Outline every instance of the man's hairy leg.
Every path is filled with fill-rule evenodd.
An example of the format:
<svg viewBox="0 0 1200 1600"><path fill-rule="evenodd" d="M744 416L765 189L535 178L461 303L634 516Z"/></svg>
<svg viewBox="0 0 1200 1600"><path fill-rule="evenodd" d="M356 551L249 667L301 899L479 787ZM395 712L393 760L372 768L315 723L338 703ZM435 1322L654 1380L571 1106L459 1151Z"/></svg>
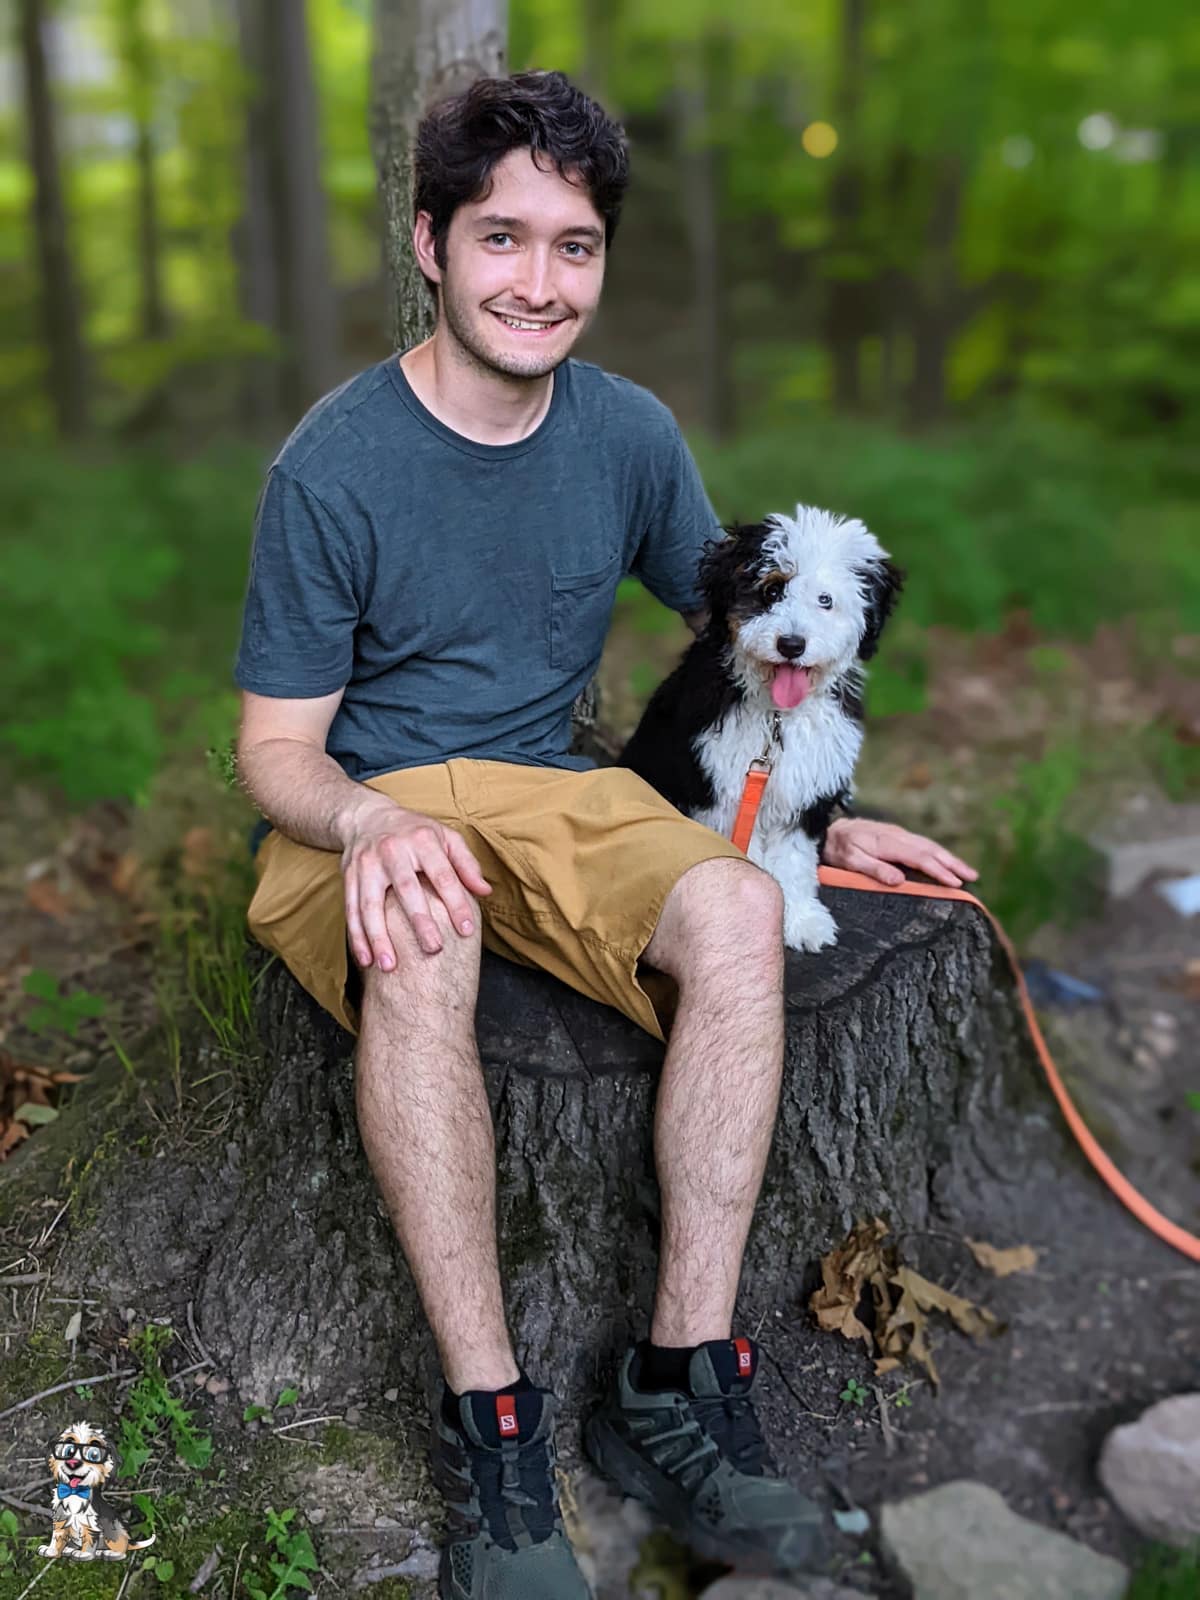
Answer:
<svg viewBox="0 0 1200 1600"><path fill-rule="evenodd" d="M395 970L384 973L375 963L363 970L362 1018L356 1056L356 1109L363 1144L411 1271L438 1348L444 1377L452 1390L503 1388L519 1377L505 1318L496 1243L495 1160L493 1124L483 1080L474 1026L481 956L480 914L476 905L471 936L455 930L439 896L429 897L443 945L439 952L421 950L407 917L389 892L386 901L387 928L398 958Z"/></svg>
<svg viewBox="0 0 1200 1600"><path fill-rule="evenodd" d="M650 1338L655 1345L681 1348L730 1337L742 1258L772 1139L782 1077L784 1038L782 896L773 880L751 864L720 857L691 867L672 889L644 958L676 979L680 995L660 1080L655 1113L654 1146L662 1206L662 1224L656 1300Z"/></svg>

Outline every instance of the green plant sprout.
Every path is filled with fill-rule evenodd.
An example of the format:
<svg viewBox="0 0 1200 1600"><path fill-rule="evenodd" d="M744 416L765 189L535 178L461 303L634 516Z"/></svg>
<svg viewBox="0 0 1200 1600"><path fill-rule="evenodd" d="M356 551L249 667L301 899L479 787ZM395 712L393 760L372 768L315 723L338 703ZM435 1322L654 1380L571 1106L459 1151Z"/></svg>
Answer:
<svg viewBox="0 0 1200 1600"><path fill-rule="evenodd" d="M860 1407L864 1406L868 1393L866 1387L852 1377L847 1380L845 1388L840 1392L839 1398Z"/></svg>
<svg viewBox="0 0 1200 1600"><path fill-rule="evenodd" d="M248 1405L243 1411L243 1421L254 1420L271 1414L273 1410L295 1404L299 1392L296 1388L288 1387L281 1391L273 1406L266 1406L255 1404Z"/></svg>
<svg viewBox="0 0 1200 1600"><path fill-rule="evenodd" d="M313 1588L306 1573L320 1569L307 1530L289 1533L288 1525L296 1515L294 1507L280 1514L267 1507L268 1526L267 1537L269 1543L274 1545L280 1555L268 1559L268 1564L277 1581L270 1591L249 1572L242 1574L245 1587L254 1600L285 1600L289 1587Z"/></svg>
<svg viewBox="0 0 1200 1600"><path fill-rule="evenodd" d="M34 1033L61 1031L74 1039L80 1022L86 1018L101 1017L107 1009L107 1001L101 996L81 989L65 996L61 994L59 981L52 973L37 967L24 978L23 985L24 992L40 1001L25 1019L25 1025Z"/></svg>

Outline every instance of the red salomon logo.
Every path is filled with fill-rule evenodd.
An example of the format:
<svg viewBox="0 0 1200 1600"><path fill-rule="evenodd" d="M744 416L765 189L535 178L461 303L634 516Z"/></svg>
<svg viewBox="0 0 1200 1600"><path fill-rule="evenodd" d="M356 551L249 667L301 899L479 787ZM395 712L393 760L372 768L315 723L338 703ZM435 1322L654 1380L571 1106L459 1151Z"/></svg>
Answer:
<svg viewBox="0 0 1200 1600"><path fill-rule="evenodd" d="M749 1340L742 1338L738 1338L733 1341L737 1355L738 1376L749 1376L752 1370L752 1355Z"/></svg>
<svg viewBox="0 0 1200 1600"><path fill-rule="evenodd" d="M496 1400L496 1408L499 1431L501 1435L512 1435L517 1434L519 1430L514 1397L510 1395L497 1395Z"/></svg>

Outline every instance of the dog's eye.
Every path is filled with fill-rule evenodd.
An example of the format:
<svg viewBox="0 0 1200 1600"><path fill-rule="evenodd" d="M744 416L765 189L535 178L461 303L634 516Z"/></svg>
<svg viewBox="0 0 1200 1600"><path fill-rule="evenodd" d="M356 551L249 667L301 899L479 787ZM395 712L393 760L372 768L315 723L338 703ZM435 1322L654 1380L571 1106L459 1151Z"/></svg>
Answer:
<svg viewBox="0 0 1200 1600"><path fill-rule="evenodd" d="M832 596L827 593L821 593L817 598L819 606L826 609L831 608L833 603Z"/></svg>
<svg viewBox="0 0 1200 1600"><path fill-rule="evenodd" d="M773 580L765 586L761 592L764 600L769 606L775 604L785 591L786 583L780 580Z"/></svg>
<svg viewBox="0 0 1200 1600"><path fill-rule="evenodd" d="M90 1462L97 1463L101 1462L104 1458L104 1453L102 1449L96 1446L88 1446L84 1452L85 1459Z"/></svg>

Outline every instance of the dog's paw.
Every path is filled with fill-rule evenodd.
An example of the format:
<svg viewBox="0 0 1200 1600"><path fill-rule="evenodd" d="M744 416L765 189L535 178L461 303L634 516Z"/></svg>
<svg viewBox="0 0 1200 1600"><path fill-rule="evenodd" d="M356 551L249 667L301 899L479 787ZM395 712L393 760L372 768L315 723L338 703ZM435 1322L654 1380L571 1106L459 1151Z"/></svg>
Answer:
<svg viewBox="0 0 1200 1600"><path fill-rule="evenodd" d="M837 937L837 925L831 913L819 900L814 899L785 905L783 928L784 943L790 949L813 952L835 944Z"/></svg>
<svg viewBox="0 0 1200 1600"><path fill-rule="evenodd" d="M46 1544L37 1547L38 1554L44 1557L54 1558L56 1555L55 1547L51 1544Z"/></svg>

